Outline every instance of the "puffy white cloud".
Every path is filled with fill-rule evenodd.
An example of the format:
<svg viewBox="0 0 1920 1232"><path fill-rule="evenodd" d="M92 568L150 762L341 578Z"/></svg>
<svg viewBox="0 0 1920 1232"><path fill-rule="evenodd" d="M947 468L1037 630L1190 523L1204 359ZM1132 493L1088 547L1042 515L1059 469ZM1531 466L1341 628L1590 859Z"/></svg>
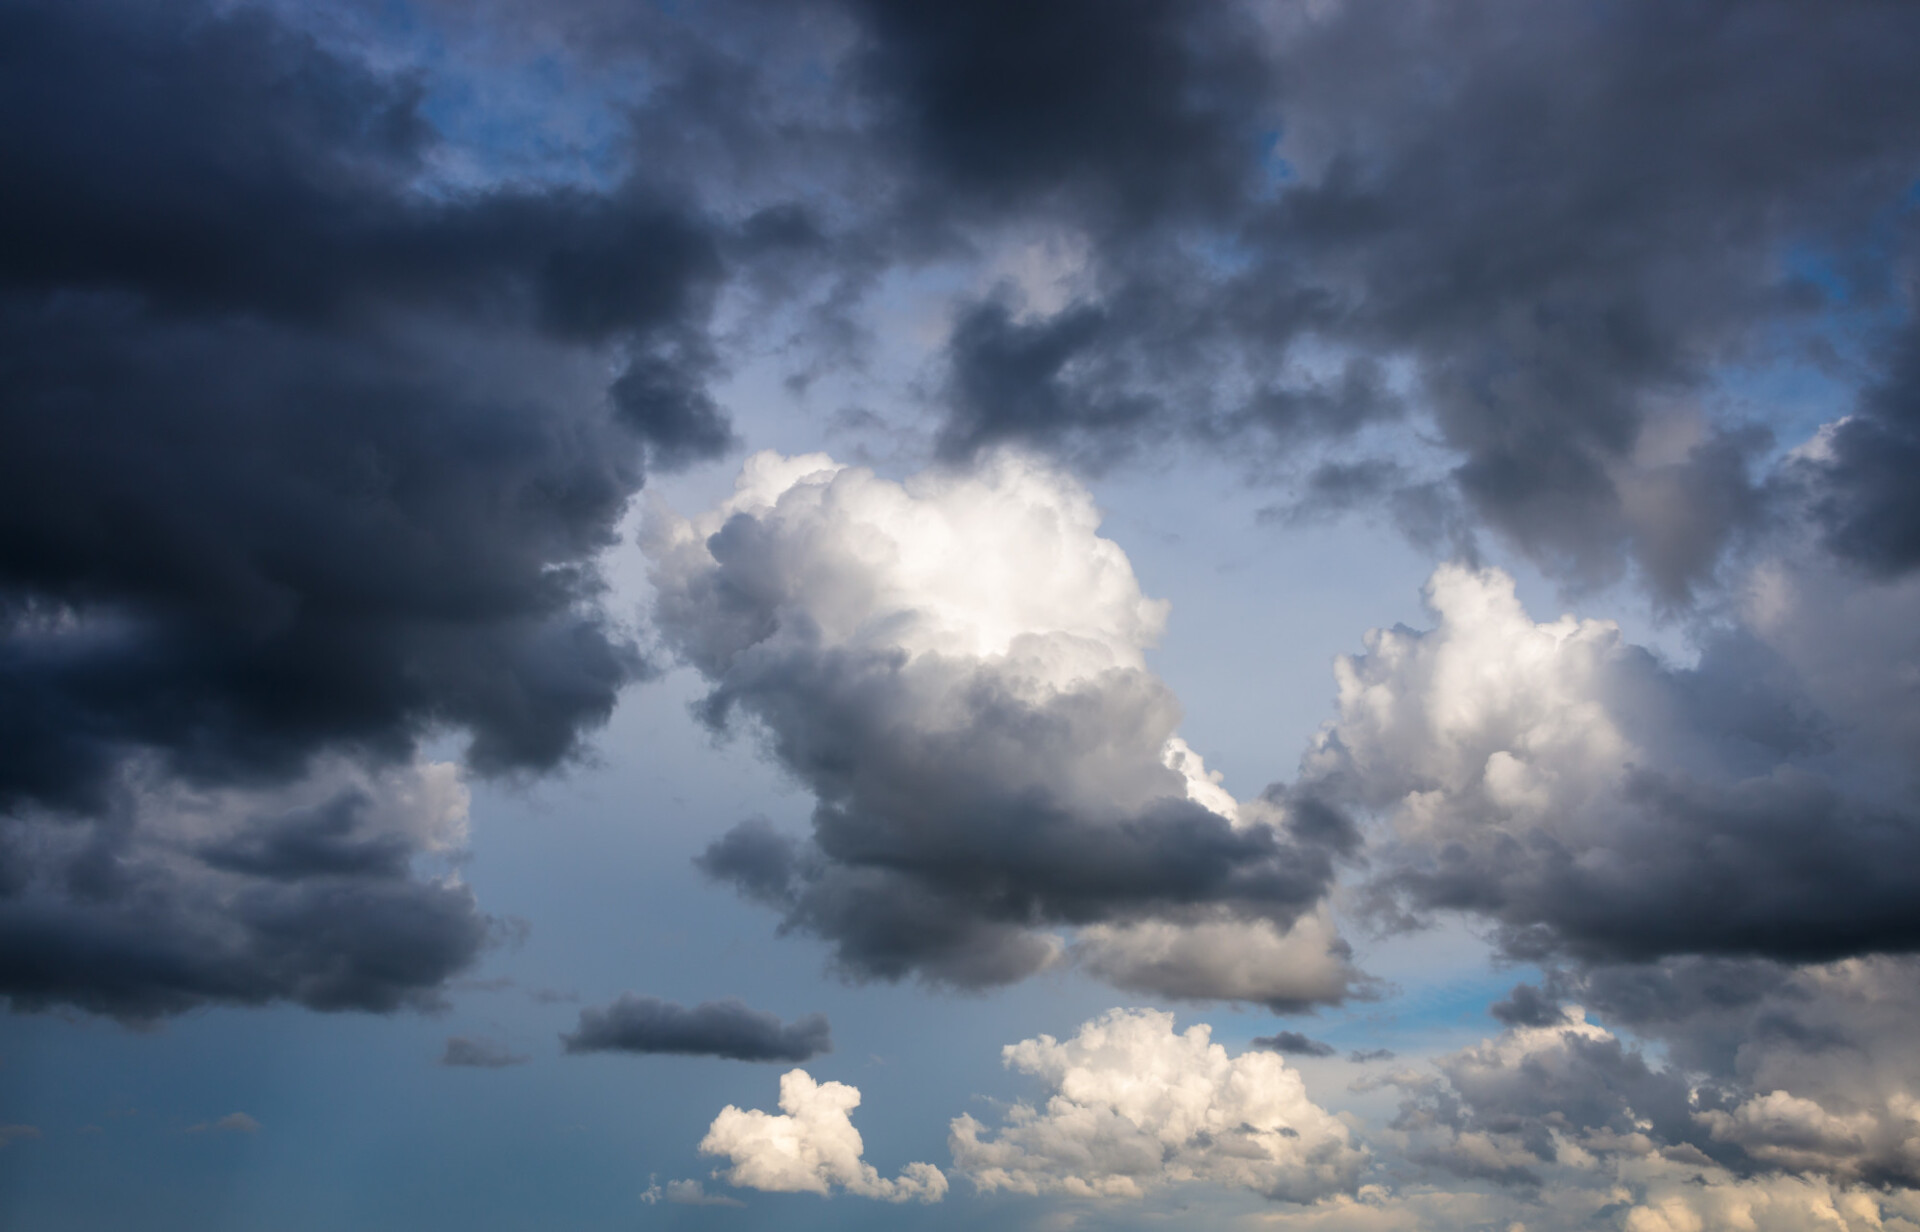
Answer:
<svg viewBox="0 0 1920 1232"><path fill-rule="evenodd" d="M1079 953L1117 982L1173 996L1243 998L1289 1007L1346 996L1355 977L1328 917L1313 913L1357 835L1337 814L1279 798L1237 802L1177 733L1180 705L1143 657L1167 619L1167 604L1143 596L1124 551L1099 534L1099 514L1086 490L1053 468L1014 454L998 454L970 470L934 470L898 482L815 455L789 459L765 452L747 460L731 498L695 518L656 515L648 535L658 626L670 645L712 684L703 712L715 726L741 719L763 732L774 755L816 794L812 841L800 844L758 824L743 825L707 851L701 867L784 912L786 925L829 938L841 968L862 977L920 976L974 987L1020 979L1061 957L1060 928L1089 926ZM1200 947L1236 949L1204 966L1184 961Z"/></svg>
<svg viewBox="0 0 1920 1232"><path fill-rule="evenodd" d="M715 1119L699 1146L701 1153L727 1157L731 1165L716 1174L734 1186L779 1192L811 1192L825 1196L839 1189L862 1196L897 1202L913 1200L929 1203L943 1199L949 1186L943 1173L931 1164L909 1163L898 1178L887 1180L862 1158L864 1144L849 1115L862 1100L858 1089L835 1081L818 1083L803 1070L793 1069L780 1079L780 1115L728 1105Z"/></svg>
<svg viewBox="0 0 1920 1232"><path fill-rule="evenodd" d="M1011 657L1030 687L1067 687L1115 667L1144 668L1143 654L1164 628L1169 604L1144 597L1121 547L1098 536L1099 514L1087 492L1052 468L1017 455L1000 455L980 473L934 471L899 484L818 453L788 458L765 450L746 460L731 498L691 520L662 514L652 522L647 547L660 595L658 612L684 652L702 668L796 644L803 648L869 647L915 658L932 654L967 659ZM771 631L751 621L705 623L729 599L735 616L789 618ZM781 558L752 573L724 566L777 545ZM778 588L774 594L739 593L736 588L753 580Z"/></svg>
<svg viewBox="0 0 1920 1232"><path fill-rule="evenodd" d="M1365 1157L1344 1124L1308 1098L1299 1075L1275 1053L1256 1050L1231 1058L1203 1023L1176 1033L1172 1014L1157 1011L1113 1009L1064 1042L1045 1034L1004 1048L1006 1065L1043 1080L1052 1092L1042 1108L1016 1103L997 1132L964 1114L952 1122L950 1139L956 1167L980 1189L1132 1198L1163 1185L1199 1182L1250 1188L1270 1197L1303 1203L1354 1191Z"/></svg>

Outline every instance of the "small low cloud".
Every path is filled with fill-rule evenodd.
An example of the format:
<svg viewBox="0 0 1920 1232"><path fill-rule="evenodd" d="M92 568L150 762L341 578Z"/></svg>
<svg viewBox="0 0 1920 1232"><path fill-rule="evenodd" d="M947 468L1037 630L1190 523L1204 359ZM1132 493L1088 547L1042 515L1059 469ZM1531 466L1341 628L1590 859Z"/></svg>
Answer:
<svg viewBox="0 0 1920 1232"><path fill-rule="evenodd" d="M1250 1042L1250 1046L1257 1049L1291 1055L1326 1057L1335 1055L1336 1049L1328 1043L1310 1038L1299 1032L1283 1030L1273 1035L1253 1038Z"/></svg>
<svg viewBox="0 0 1920 1232"><path fill-rule="evenodd" d="M36 1126L21 1124L0 1124L0 1149L8 1146L17 1141L37 1140L43 1137L42 1131Z"/></svg>
<svg viewBox="0 0 1920 1232"><path fill-rule="evenodd" d="M742 1207L746 1204L738 1199L727 1195L707 1193L699 1180L695 1179L670 1180L664 1187L655 1182L641 1195L642 1200L650 1205L663 1201L680 1205L728 1207Z"/></svg>
<svg viewBox="0 0 1920 1232"><path fill-rule="evenodd" d="M785 1024L772 1013L753 1009L734 997L688 1007L676 1003L628 993L606 1006L582 1009L576 1030L561 1037L568 1054L603 1052L660 1053L713 1056L746 1061L802 1061L831 1050L830 1026L825 1016L815 1013Z"/></svg>
<svg viewBox="0 0 1920 1232"><path fill-rule="evenodd" d="M1381 1048L1365 1050L1351 1050L1348 1055L1348 1061L1355 1063L1369 1063L1394 1059L1396 1054L1391 1049Z"/></svg>
<svg viewBox="0 0 1920 1232"><path fill-rule="evenodd" d="M197 1123L186 1128L185 1132L191 1134L210 1133L230 1133L253 1134L258 1133L262 1127L260 1122L246 1113L235 1111L210 1122Z"/></svg>
<svg viewBox="0 0 1920 1232"><path fill-rule="evenodd" d="M502 1068L525 1063L530 1059L527 1055L514 1053L504 1044L487 1038L454 1036L447 1039L444 1052L439 1063L444 1066L482 1068Z"/></svg>

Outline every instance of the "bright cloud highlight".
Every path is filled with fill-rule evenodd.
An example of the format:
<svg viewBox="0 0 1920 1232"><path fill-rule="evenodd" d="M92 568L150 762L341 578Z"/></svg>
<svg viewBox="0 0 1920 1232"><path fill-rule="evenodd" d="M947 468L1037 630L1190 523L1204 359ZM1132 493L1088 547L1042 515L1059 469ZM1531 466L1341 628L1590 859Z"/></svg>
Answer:
<svg viewBox="0 0 1920 1232"><path fill-rule="evenodd" d="M1045 1034L1002 1049L1007 1066L1042 1080L1052 1091L1043 1107L1016 1103L996 1132L965 1113L952 1121L950 1140L956 1167L980 1189L1136 1199L1161 1186L1198 1182L1249 1188L1269 1197L1303 1204L1354 1190L1367 1155L1354 1144L1346 1126L1307 1097L1300 1075L1275 1053L1255 1050L1231 1058L1203 1023L1176 1033L1172 1014L1157 1011L1113 1009L1064 1042Z"/></svg>
<svg viewBox="0 0 1920 1232"><path fill-rule="evenodd" d="M780 1115L729 1105L722 1110L699 1145L701 1153L725 1157L731 1162L716 1174L734 1186L777 1192L809 1192L826 1196L838 1190L891 1202L939 1202L946 1194L949 1182L937 1167L921 1162L909 1163L898 1178L887 1180L862 1159L864 1144L849 1115L862 1102L859 1089L835 1081L819 1083L803 1070L793 1069L780 1079Z"/></svg>

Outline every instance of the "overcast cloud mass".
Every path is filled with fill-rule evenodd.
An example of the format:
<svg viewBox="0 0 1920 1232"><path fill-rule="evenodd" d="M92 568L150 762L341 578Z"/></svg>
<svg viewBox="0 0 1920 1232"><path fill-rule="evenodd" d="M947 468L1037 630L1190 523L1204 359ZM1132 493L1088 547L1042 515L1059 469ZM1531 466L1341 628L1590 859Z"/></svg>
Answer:
<svg viewBox="0 0 1920 1232"><path fill-rule="evenodd" d="M1920 1231L1920 7L1894 0L1098 0L691 0L0 0L0 1005L0 1225L163 1227L1100 1227L1273 1225L1308 1230Z"/></svg>

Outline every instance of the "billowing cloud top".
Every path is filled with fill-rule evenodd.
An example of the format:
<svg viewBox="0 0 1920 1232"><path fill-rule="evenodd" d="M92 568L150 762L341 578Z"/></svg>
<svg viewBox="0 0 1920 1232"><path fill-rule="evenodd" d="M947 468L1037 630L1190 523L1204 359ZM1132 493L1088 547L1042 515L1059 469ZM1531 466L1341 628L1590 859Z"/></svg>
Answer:
<svg viewBox="0 0 1920 1232"><path fill-rule="evenodd" d="M1521 608L1511 579L1496 571L1446 565L1426 589L1439 625L1431 632L1376 631L1365 656L1341 660L1339 712L1304 761L1305 777L1391 819L1391 841L1379 885L1416 905L1482 913L1504 926L1507 946L1523 956L1569 953L1585 958L1650 958L1693 952L1821 960L1866 951L1908 951L1920 944L1915 873L1920 824L1909 793L1913 733L1882 721L1912 722L1883 692L1834 678L1828 634L1807 638L1805 608L1819 604L1820 574L1780 561L1762 568L1750 624L1713 633L1697 666L1681 669L1626 641L1612 622L1566 618L1538 625ZM1875 609L1913 609L1911 593L1898 589L1855 596L1856 651L1912 636L1904 628L1872 627Z"/></svg>
<svg viewBox="0 0 1920 1232"><path fill-rule="evenodd" d="M1182 996L1242 998L1288 1004L1340 999L1348 985L1343 946L1327 917L1310 913L1354 836L1337 813L1270 800L1235 803L1176 733L1179 703L1143 660L1167 608L1142 596L1124 552L1097 533L1099 518L1086 491L1054 468L1003 453L971 470L932 470L901 484L817 455L790 459L762 453L746 463L733 498L692 520L661 514L648 538L661 632L713 685L701 711L716 728L743 716L764 732L774 755L816 793L812 842L801 843L747 822L707 850L702 867L785 912L788 924L828 937L848 972L891 979L912 972L967 986L1013 981L1053 962L1062 951L1048 925L1087 924L1091 966L1127 984ZM1261 947L1250 970L1178 962L1188 928Z"/></svg>
<svg viewBox="0 0 1920 1232"><path fill-rule="evenodd" d="M805 1070L795 1069L782 1076L780 1083L780 1115L728 1106L719 1113L699 1147L702 1153L726 1157L730 1162L723 1175L731 1185L770 1191L827 1194L839 1189L862 1196L894 1202L938 1202L947 1194L948 1182L940 1169L925 1163L909 1163L897 1179L886 1179L861 1158L865 1146L849 1115L862 1101L858 1089L839 1082L818 1083Z"/></svg>
<svg viewBox="0 0 1920 1232"><path fill-rule="evenodd" d="M1356 1189L1366 1154L1355 1146L1345 1125L1308 1099L1301 1078L1276 1053L1254 1050L1233 1059L1202 1023L1177 1033L1168 1012L1115 1010L1085 1025L1066 1042L1043 1035L1004 1048L1006 1065L1040 1079L1051 1091L1043 1108L1016 1104L996 1134L966 1113L953 1121L951 1141L956 1167L980 1189L1134 1197L1153 1187L1197 1181L1250 1188L1272 1198L1304 1203Z"/></svg>
<svg viewBox="0 0 1920 1232"><path fill-rule="evenodd" d="M817 453L789 458L763 451L746 460L731 498L693 519L661 519L648 545L661 595L657 611L681 650L708 674L723 674L739 655L776 637L825 651L899 651L909 660L929 656L1013 661L1014 679L1060 691L1116 668L1144 671L1144 654L1164 628L1169 604L1145 598L1120 545L1097 535L1100 517L1089 494L1058 471L1016 454L999 455L980 472L930 472L901 485ZM786 620L784 630L739 622L701 624L701 618L722 614Z"/></svg>

